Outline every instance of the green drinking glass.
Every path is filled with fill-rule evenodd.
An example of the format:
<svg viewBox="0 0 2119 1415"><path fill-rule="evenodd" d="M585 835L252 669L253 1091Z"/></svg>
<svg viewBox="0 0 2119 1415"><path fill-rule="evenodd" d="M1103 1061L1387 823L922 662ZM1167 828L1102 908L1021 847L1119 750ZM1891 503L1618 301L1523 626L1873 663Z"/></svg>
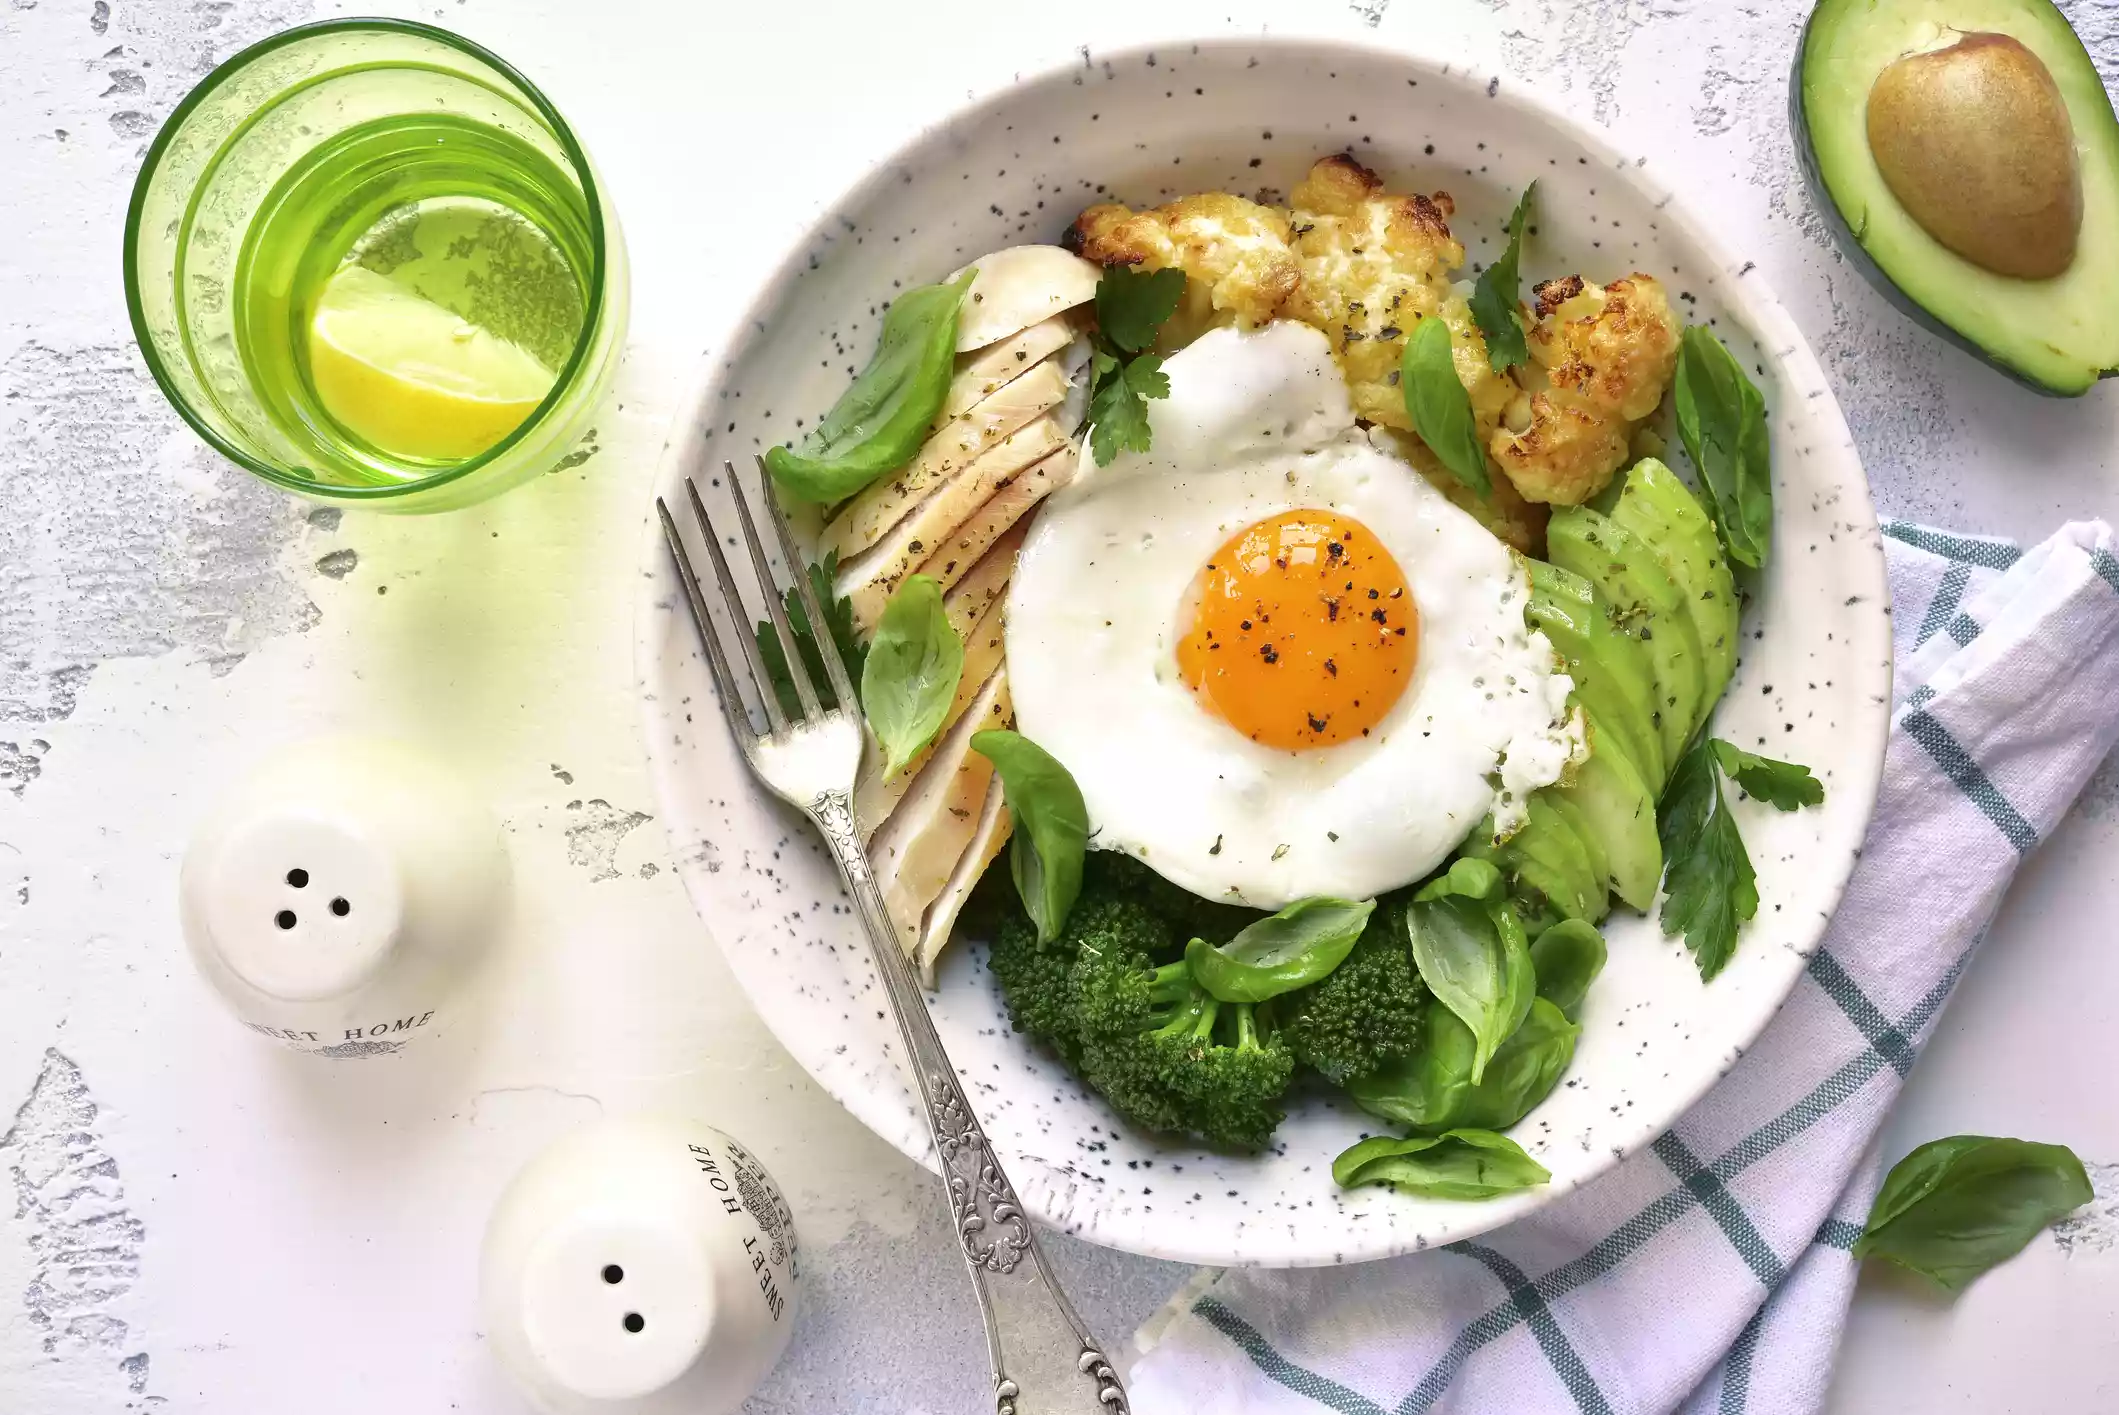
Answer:
<svg viewBox="0 0 2119 1415"><path fill-rule="evenodd" d="M269 482L317 501L397 512L435 512L474 503L554 467L580 437L615 375L627 320L628 268L617 219L591 161L566 121L537 88L498 57L456 34L410 21L359 19L306 25L263 40L215 69L176 109L151 146L131 199L125 239L126 293L135 334L153 376L179 412L217 451Z"/></svg>

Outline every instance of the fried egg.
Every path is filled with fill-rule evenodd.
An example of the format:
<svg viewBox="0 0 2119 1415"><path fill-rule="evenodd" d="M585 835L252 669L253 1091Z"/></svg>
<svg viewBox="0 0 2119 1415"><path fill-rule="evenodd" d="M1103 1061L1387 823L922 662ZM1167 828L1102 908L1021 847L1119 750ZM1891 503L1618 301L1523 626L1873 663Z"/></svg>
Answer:
<svg viewBox="0 0 2119 1415"><path fill-rule="evenodd" d="M1490 814L1503 835L1522 818L1525 795L1560 778L1583 745L1551 644L1524 624L1527 574L1509 549L1358 428L1324 334L1284 321L1251 333L1219 328L1166 361L1170 396L1148 404L1153 448L1096 467L1086 453L1074 483L1054 494L1027 537L1009 588L1005 643L1019 728L1065 765L1083 792L1095 847L1126 850L1193 893L1269 909L1315 895L1367 898L1430 873Z"/></svg>

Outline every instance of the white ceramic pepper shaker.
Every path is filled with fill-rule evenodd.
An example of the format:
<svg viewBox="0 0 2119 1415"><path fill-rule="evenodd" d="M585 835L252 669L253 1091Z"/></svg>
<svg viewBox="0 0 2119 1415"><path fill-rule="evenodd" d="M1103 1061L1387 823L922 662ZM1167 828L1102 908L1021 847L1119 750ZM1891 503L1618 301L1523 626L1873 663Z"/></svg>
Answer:
<svg viewBox="0 0 2119 1415"><path fill-rule="evenodd" d="M565 1136L526 1166L505 1191L488 1223L481 1258L481 1305L488 1344L533 1405L546 1415L728 1415L750 1396L786 1349L800 1301L800 1264L792 1216L777 1186L756 1159L724 1133L686 1118L630 1115L601 1121Z"/></svg>
<svg viewBox="0 0 2119 1415"><path fill-rule="evenodd" d="M507 860L496 820L445 762L400 743L363 737L329 737L300 742L272 754L220 801L196 831L182 866L180 901L184 935L199 972L248 1028L299 1050L335 1059L386 1054L441 1028L452 999L486 953L506 907Z"/></svg>

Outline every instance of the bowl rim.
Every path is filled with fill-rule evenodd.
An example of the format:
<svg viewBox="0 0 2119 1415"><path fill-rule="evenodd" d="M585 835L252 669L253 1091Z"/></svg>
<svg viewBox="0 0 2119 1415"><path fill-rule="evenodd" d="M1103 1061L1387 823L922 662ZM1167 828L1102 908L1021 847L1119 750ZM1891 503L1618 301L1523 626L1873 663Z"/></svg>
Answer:
<svg viewBox="0 0 2119 1415"><path fill-rule="evenodd" d="M697 382L670 422L643 517L641 579L635 610L634 668L652 787L667 830L681 818L672 782L682 770L678 752L664 740L656 683L663 610L682 618L655 503L698 460L711 433L709 413L741 346L757 336L772 305L804 269L819 236L895 181L896 171L946 132L992 118L1023 89L1066 80L1086 63L1125 63L1181 48L1192 54L1271 49L1289 57L1347 58L1404 65L1430 80L1512 105L1579 146L1672 224L1680 241L1701 252L1721 279L1729 314L1755 339L1763 358L1824 392L1810 406L1837 434L1860 505L1849 510L1850 531L1868 527L1864 602L1889 607L1888 579L1866 472L1842 411L1808 342L1753 261L1734 259L1726 242L1687 207L1676 191L1646 178L1647 157L1627 157L1604 129L1570 115L1553 96L1507 75L1378 36L1231 33L1132 43L1016 74L919 126L816 214L699 361ZM1064 1230L1081 1239L1145 1256L1218 1266L1321 1267L1381 1259L1503 1227L1601 1179L1679 1123L1727 1074L1726 1064L1673 1091L1669 1113L1620 1146L1608 1147L1576 1182L1462 1208L1496 1214L1490 1222L1467 1224L1438 1239L1374 1229L1377 1241L1313 1250L1232 1256L1223 1248L1187 1242L1188 1225L1167 1225L1159 1242L1115 1244L1074 1206ZM1839 776L1834 793L1859 802L1847 828L1856 845L1826 864L1831 873L1807 948L1776 948L1782 975L1771 983L1776 998L1743 1036L1728 1036L1727 1059L1748 1053L1791 996L1838 909L1874 815L1889 738L1892 662L1887 638L1878 679L1849 683L1840 695L1863 709ZM915 1099L902 1113L878 1091L821 1079L789 1049L806 1074L864 1127L934 1174L942 1173ZM703 863L679 850L678 872L700 924L714 937ZM1058 1227L1024 1183L1015 1177L1025 1207L1040 1223ZM769 797L754 781L747 789Z"/></svg>
<svg viewBox="0 0 2119 1415"><path fill-rule="evenodd" d="M289 491L319 500L376 503L433 492L489 467L514 448L554 413L586 368L605 321L612 269L602 193L592 161L562 114L541 89L505 59L467 37L433 24L388 17L350 17L304 23L265 37L219 63L191 89L163 121L144 156L128 201L122 246L123 279L128 317L136 344L152 378L176 413L216 452L264 480ZM592 259L589 273L590 309L567 360L538 407L501 441L477 456L412 480L366 485L321 482L264 461L238 447L207 422L176 387L152 338L144 311L137 255L148 196L163 157L188 116L222 85L254 61L289 45L326 35L378 32L413 35L464 53L493 69L517 89L551 131L581 183L587 208Z"/></svg>

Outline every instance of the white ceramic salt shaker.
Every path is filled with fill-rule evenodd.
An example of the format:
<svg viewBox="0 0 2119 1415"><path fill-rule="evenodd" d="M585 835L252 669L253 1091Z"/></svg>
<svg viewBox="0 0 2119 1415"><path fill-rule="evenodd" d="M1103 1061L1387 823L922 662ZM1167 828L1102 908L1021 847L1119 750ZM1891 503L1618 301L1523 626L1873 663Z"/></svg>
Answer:
<svg viewBox="0 0 2119 1415"><path fill-rule="evenodd" d="M665 1116L628 1116L603 1120L561 1138L518 1173L489 1220L481 1258L481 1305L488 1344L534 1406L547 1415L728 1415L750 1396L786 1349L799 1304L799 1257L791 1212L777 1186L756 1159L726 1134L695 1121Z"/></svg>
<svg viewBox="0 0 2119 1415"><path fill-rule="evenodd" d="M363 736L306 740L271 754L217 804L195 833L181 869L180 902L184 936L198 970L246 1027L299 1050L335 1059L386 1054L442 1027L452 1000L486 953L506 907L507 859L496 820L446 762L400 743Z"/></svg>

